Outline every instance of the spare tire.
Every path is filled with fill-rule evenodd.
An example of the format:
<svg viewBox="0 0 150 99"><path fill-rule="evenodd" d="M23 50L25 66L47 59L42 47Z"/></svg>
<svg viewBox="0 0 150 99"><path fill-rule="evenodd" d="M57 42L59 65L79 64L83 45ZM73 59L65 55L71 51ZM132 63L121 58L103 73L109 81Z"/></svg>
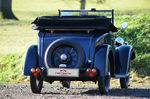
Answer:
<svg viewBox="0 0 150 99"><path fill-rule="evenodd" d="M45 57L44 55L45 66L48 68L59 68L60 66L60 64L65 64L67 68L79 68L83 66L85 59L85 54L83 49L81 45L76 41L72 39L68 38L61 38L63 39L58 39L52 42L47 48L45 52Z"/></svg>

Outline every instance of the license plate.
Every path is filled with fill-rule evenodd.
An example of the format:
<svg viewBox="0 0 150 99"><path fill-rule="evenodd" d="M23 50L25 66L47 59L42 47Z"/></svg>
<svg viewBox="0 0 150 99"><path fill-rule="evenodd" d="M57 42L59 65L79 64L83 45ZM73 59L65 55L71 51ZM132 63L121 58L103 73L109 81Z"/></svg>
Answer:
<svg viewBox="0 0 150 99"><path fill-rule="evenodd" d="M47 74L49 76L63 77L79 77L79 69L73 69L59 68L54 69L56 68L49 68Z"/></svg>

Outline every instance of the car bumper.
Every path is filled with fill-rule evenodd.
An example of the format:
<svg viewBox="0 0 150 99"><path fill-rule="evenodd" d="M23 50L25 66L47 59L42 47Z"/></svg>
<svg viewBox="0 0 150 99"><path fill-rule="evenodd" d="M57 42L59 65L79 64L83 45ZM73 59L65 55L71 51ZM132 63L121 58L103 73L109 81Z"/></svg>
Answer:
<svg viewBox="0 0 150 99"><path fill-rule="evenodd" d="M99 76L98 76L100 71L98 69L92 68L91 68L82 68L78 69L79 73L78 76L74 77L76 76L66 76L62 75L62 76L48 75L48 72L51 72L47 69L43 69L42 76L43 74L44 80L49 81L49 80L53 81L51 80L56 81L58 80L59 81L63 80L61 81L65 80L76 81L96 81ZM92 70L95 69L96 70L93 74ZM86 71L90 69L91 71L92 72L87 72L89 71ZM57 69L63 70L64 68L59 69L61 68L59 68ZM51 70L53 70L52 68Z"/></svg>

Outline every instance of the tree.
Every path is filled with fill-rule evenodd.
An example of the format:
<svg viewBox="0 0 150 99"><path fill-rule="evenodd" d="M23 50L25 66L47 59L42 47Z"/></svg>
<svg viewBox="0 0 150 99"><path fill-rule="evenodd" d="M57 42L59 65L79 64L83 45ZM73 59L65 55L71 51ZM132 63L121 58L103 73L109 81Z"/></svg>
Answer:
<svg viewBox="0 0 150 99"><path fill-rule="evenodd" d="M80 0L80 9L85 9L86 1L87 0Z"/></svg>
<svg viewBox="0 0 150 99"><path fill-rule="evenodd" d="M80 9L85 9L86 4L86 0L80 0ZM101 4L107 1L105 0L97 0L97 3L101 3Z"/></svg>
<svg viewBox="0 0 150 99"><path fill-rule="evenodd" d="M18 20L14 14L13 15L12 8L12 0L0 0L0 12L3 18L9 19L13 19Z"/></svg>
<svg viewBox="0 0 150 99"><path fill-rule="evenodd" d="M97 0L97 2L102 4L103 3L107 0Z"/></svg>

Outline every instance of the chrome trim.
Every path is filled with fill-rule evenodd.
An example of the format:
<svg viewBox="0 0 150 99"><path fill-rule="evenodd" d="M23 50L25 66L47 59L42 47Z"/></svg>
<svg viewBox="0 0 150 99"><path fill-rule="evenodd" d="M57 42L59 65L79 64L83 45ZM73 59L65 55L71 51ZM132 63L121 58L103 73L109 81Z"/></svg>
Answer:
<svg viewBox="0 0 150 99"><path fill-rule="evenodd" d="M60 57L61 60L65 61L67 59L67 55L65 54L61 54Z"/></svg>
<svg viewBox="0 0 150 99"><path fill-rule="evenodd" d="M105 71L106 71L105 74L106 76L108 74L108 70L107 71L106 69L108 69L108 67L109 55L110 50L111 46L109 45L105 48L107 48L106 55L105 67L106 67L105 69ZM110 63L110 65L111 65L111 64ZM110 73L110 75L111 75L111 74Z"/></svg>
<svg viewBox="0 0 150 99"><path fill-rule="evenodd" d="M60 63L59 68L66 68L68 66L65 64L61 64Z"/></svg>
<svg viewBox="0 0 150 99"><path fill-rule="evenodd" d="M124 45L124 41L123 38L119 37L118 36L115 40L115 44L119 44Z"/></svg>

